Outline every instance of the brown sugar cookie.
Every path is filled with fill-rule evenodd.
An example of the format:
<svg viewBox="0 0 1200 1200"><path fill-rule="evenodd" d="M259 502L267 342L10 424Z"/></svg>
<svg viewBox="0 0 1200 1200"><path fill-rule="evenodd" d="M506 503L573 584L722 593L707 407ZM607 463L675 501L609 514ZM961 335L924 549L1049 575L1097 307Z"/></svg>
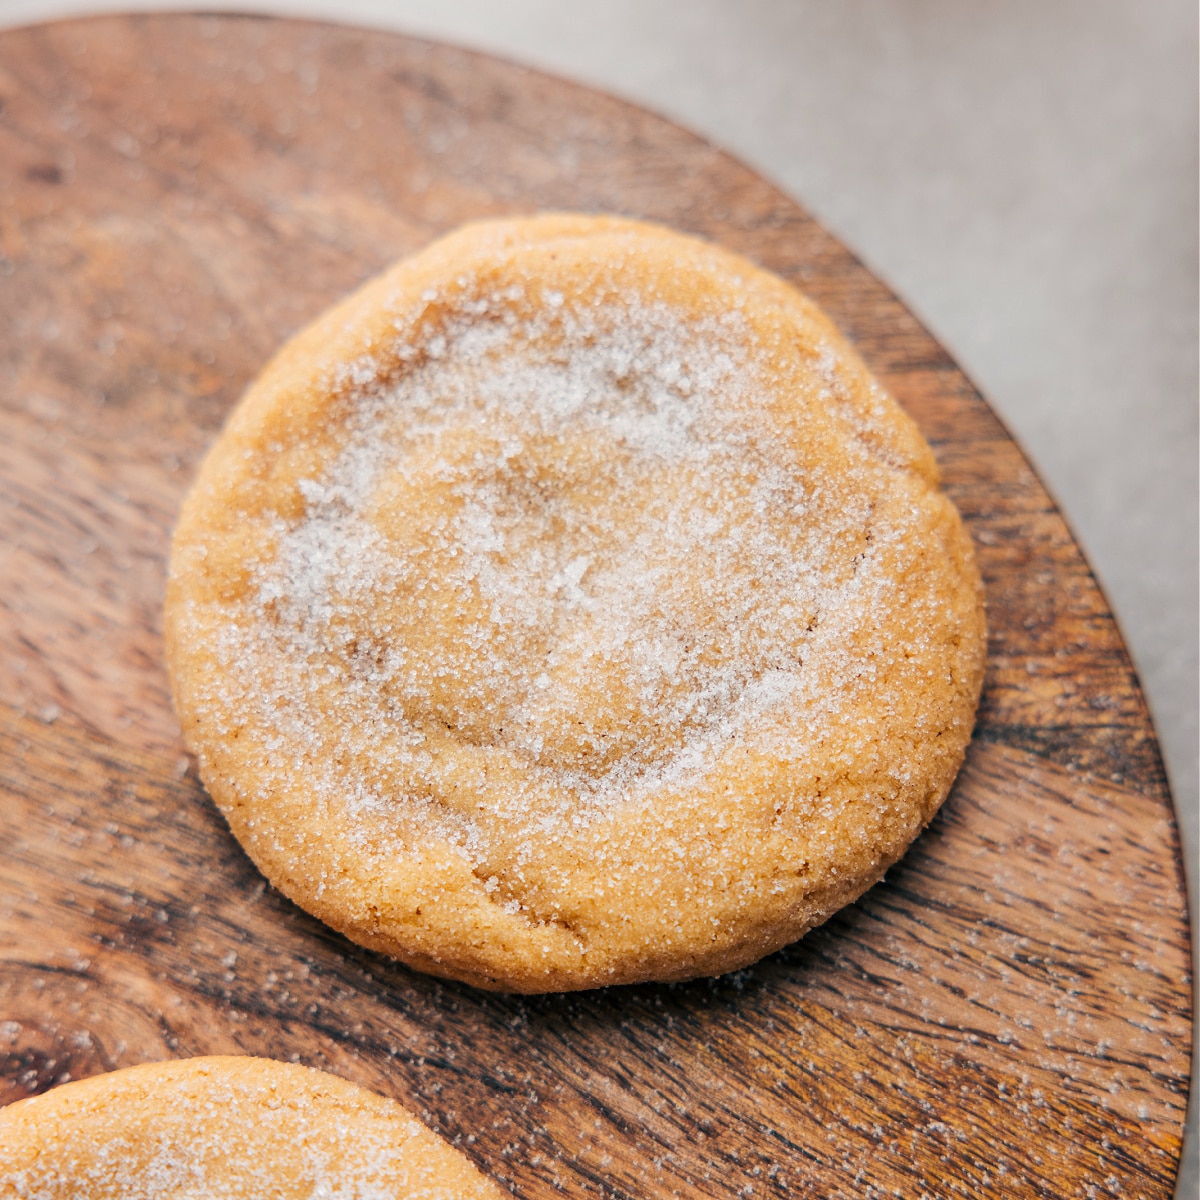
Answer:
<svg viewBox="0 0 1200 1200"><path fill-rule="evenodd" d="M202 1057L138 1066L74 1082L0 1109L0 1197L45 1200L396 1200L498 1200L506 1193L479 1173L472 1164L393 1101L316 1070L254 1057Z"/></svg>
<svg viewBox="0 0 1200 1200"><path fill-rule="evenodd" d="M203 466L175 531L166 610L167 648L178 712L208 788L250 856L285 894L353 939L421 969L489 988L534 992L717 973L743 966L798 937L881 878L945 799L968 743L982 678L985 619L971 547L921 435L816 307L779 279L716 247L657 227L619 219L556 215L469 225L389 270L298 334L252 384Z"/></svg>

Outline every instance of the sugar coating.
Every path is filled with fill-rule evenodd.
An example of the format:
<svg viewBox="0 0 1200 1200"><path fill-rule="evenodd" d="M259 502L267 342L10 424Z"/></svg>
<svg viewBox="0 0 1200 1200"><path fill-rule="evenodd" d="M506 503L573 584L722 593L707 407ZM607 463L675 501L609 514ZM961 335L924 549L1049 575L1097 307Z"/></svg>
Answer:
<svg viewBox="0 0 1200 1200"><path fill-rule="evenodd" d="M495 1200L504 1194L460 1154L409 1115L400 1105L320 1071L258 1058L208 1057L138 1066L65 1085L0 1110L0 1197L28 1200Z"/></svg>
<svg viewBox="0 0 1200 1200"><path fill-rule="evenodd" d="M957 513L941 493L929 448L825 318L783 282L716 248L649 225L601 218L547 217L467 227L372 283L289 344L247 395L205 464L175 534L166 633L178 708L207 785L250 854L281 889L353 938L422 968L487 987L542 991L732 970L793 939L869 886L904 849L944 799L969 737L982 674L983 620L978 576Z"/></svg>

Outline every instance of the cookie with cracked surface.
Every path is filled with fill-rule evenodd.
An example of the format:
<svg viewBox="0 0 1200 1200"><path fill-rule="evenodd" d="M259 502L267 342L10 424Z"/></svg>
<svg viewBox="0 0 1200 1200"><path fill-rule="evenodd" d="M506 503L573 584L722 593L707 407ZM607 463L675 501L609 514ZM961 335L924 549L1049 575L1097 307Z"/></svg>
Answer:
<svg viewBox="0 0 1200 1200"><path fill-rule="evenodd" d="M715 246L649 224L610 218L555 215L467 225L372 281L290 341L250 388L203 465L173 537L165 632L177 709L207 787L251 857L285 894L353 939L423 970L490 988L534 992L691 977L739 968L800 936L875 882L931 818L949 791L971 733L985 656L982 594L970 544L923 438L822 313L782 280Z"/></svg>
<svg viewBox="0 0 1200 1200"><path fill-rule="evenodd" d="M0 1197L75 1200L311 1200L320 1196L360 1200L419 1198L423 1200L499 1200L505 1194L468 1161L395 1102L321 1071L260 1058L215 1056L146 1064L71 1083L0 1109Z"/></svg>

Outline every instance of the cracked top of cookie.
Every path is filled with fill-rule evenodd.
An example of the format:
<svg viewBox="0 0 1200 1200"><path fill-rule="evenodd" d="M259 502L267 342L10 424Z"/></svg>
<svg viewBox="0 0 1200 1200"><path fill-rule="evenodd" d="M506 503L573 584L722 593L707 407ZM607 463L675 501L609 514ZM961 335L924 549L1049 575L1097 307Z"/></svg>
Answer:
<svg viewBox="0 0 1200 1200"><path fill-rule="evenodd" d="M742 966L794 939L866 888L899 856L944 800L969 739L983 666L983 606L969 544L920 435L823 315L785 283L721 249L648 224L604 218L552 216L469 225L373 281L289 342L250 389L212 450L185 505L173 546L165 629L177 707L206 784L248 852L277 887L352 938L431 972L488 987L533 992L709 974Z"/></svg>

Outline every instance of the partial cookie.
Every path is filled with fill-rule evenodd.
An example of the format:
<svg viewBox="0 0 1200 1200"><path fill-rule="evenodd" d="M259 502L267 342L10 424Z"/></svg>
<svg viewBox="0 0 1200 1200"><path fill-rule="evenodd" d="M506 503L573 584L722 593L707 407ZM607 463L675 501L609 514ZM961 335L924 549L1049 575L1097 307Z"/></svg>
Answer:
<svg viewBox="0 0 1200 1200"><path fill-rule="evenodd" d="M203 1057L139 1066L70 1083L0 1110L0 1197L59 1200L343 1200L498 1200L505 1194L462 1156L407 1113L399 1104L318 1070L251 1057Z"/></svg>
<svg viewBox="0 0 1200 1200"><path fill-rule="evenodd" d="M167 648L179 716L206 785L256 864L291 898L352 938L422 969L484 987L533 992L717 973L743 966L798 937L876 881L930 819L948 792L969 740L983 671L984 615L972 550L924 440L828 321L805 297L740 257L658 227L618 219L553 216L470 225L374 280L289 342L249 390L204 464L174 534L166 614Z"/></svg>

